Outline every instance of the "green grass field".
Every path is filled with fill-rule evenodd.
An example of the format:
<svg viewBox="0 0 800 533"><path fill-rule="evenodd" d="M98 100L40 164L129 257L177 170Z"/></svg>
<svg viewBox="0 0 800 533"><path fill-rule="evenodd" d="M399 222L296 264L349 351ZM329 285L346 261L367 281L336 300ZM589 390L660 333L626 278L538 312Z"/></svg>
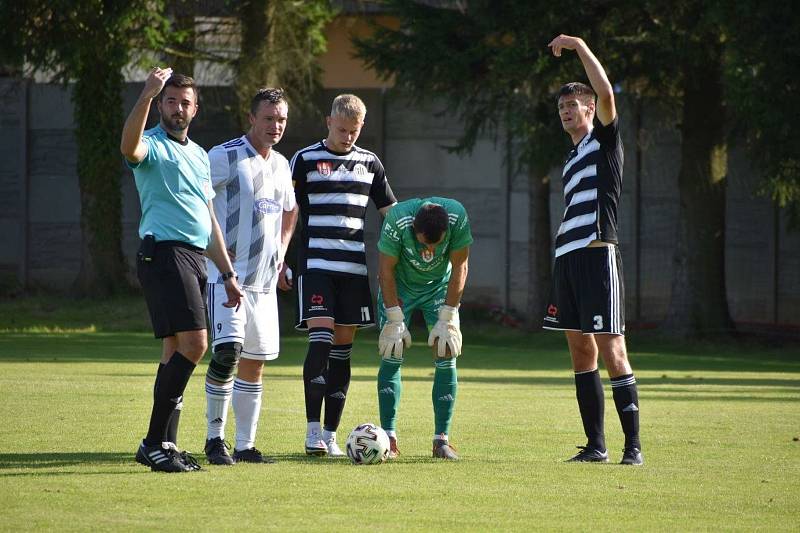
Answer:
<svg viewBox="0 0 800 533"><path fill-rule="evenodd" d="M0 429L0 530L269 530L292 531L394 530L481 531L508 530L797 530L800 519L800 349L728 343L687 346L634 335L628 341L640 388L644 467L564 464L583 438L564 341L559 334L529 334L465 326L465 355L459 359L460 390L452 434L463 460L449 464L430 458L432 366L428 349L415 344L406 360L400 420L401 459L381 466L354 467L346 460L307 458L302 449L305 426L301 378L306 339L290 334L283 339L282 357L265 368L264 401L257 447L278 460L277 464L209 467L198 473L171 475L153 473L133 461L133 453L146 428L159 345L149 335L138 298L99 305L38 300L0 301L0 394L3 408ZM357 338L353 359L353 379L341 429L342 437L359 422L377 421L375 332ZM187 390L179 445L201 455L205 429L203 382L205 363L198 368ZM607 384L606 435L613 460L619 460L623 439ZM420 345L425 341L421 331L413 331Z"/></svg>

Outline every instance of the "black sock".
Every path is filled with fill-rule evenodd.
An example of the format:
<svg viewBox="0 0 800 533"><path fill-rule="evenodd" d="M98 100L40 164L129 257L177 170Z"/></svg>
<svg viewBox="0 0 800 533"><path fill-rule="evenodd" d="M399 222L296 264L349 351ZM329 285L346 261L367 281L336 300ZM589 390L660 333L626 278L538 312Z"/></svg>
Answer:
<svg viewBox="0 0 800 533"><path fill-rule="evenodd" d="M305 401L307 422L319 422L328 378L327 373L328 359L333 339L333 330L329 328L309 328L309 342L307 354L304 364L303 371Z"/></svg>
<svg viewBox="0 0 800 533"><path fill-rule="evenodd" d="M638 392L635 378L633 374L619 376L611 379L613 397L625 437L625 448L637 448L641 450L641 445L639 437L639 409Z"/></svg>
<svg viewBox="0 0 800 533"><path fill-rule="evenodd" d="M183 406L183 399L181 396L181 401L176 405L169 419L165 436L165 441L173 443L177 445L177 437L179 424Z"/></svg>
<svg viewBox="0 0 800 533"><path fill-rule="evenodd" d="M606 451L604 432L604 403L603 388L598 369L587 372L575 373L576 395L587 441L587 445L600 451Z"/></svg>
<svg viewBox="0 0 800 533"><path fill-rule="evenodd" d="M349 387L351 375L350 358L352 350L352 343L342 345L332 345L328 362L328 382L325 394L325 408L324 429L334 432L338 428L345 404L347 392Z"/></svg>
<svg viewBox="0 0 800 533"><path fill-rule="evenodd" d="M165 365L164 363L159 363L155 380L153 390L153 401L155 401L160 381L160 379L161 373Z"/></svg>
<svg viewBox="0 0 800 533"><path fill-rule="evenodd" d="M167 442L171 442L177 445L177 436L180 417L182 410L182 400L181 403L177 404L169 420L166 433L165 434L163 440ZM155 400L160 380L160 375L165 365L164 363L159 363L155 383L154 382L153 399Z"/></svg>
<svg viewBox="0 0 800 533"><path fill-rule="evenodd" d="M154 399L148 431L145 441L146 445L155 445L161 443L167 433L167 428L170 418L177 404L182 400L182 396L189 379L196 365L190 361L183 355L176 351L157 375L157 385L155 389Z"/></svg>

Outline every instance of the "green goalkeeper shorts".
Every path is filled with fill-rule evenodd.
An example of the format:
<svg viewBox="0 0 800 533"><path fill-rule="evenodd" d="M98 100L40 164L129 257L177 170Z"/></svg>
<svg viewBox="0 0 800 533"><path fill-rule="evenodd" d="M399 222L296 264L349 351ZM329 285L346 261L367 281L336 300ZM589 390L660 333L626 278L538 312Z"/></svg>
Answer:
<svg viewBox="0 0 800 533"><path fill-rule="evenodd" d="M412 291L404 290L401 286L397 285L398 298L405 317L405 323L408 325L414 311L421 310L428 329L429 330L435 325L438 319L438 311L440 306L444 304L447 291L447 283L443 284L426 286L421 290ZM386 322L385 306L383 300L382 293L379 288L378 295L377 310L378 326L381 330Z"/></svg>

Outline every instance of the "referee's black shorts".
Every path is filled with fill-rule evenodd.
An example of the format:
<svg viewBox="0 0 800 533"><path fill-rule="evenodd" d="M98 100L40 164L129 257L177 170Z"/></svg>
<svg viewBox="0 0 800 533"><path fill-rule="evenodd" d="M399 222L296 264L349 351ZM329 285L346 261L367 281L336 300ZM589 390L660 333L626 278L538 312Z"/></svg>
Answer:
<svg viewBox="0 0 800 533"><path fill-rule="evenodd" d="M157 243L151 262L137 260L137 274L144 293L152 324L155 337L160 338L172 336L179 332L206 329L206 297L207 275L205 257L202 249L177 241L163 241Z"/></svg>
<svg viewBox="0 0 800 533"><path fill-rule="evenodd" d="M607 246L592 248L581 248L556 258L554 266L551 292L543 323L544 329L580 331L584 333L606 333L623 335L625 327L624 304L624 288L621 255L617 246Z"/></svg>

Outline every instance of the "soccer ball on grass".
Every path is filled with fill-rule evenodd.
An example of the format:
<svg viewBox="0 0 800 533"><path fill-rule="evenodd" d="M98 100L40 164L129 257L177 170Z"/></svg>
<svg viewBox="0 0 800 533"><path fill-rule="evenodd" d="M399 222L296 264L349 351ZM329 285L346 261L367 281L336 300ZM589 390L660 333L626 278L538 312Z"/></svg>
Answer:
<svg viewBox="0 0 800 533"><path fill-rule="evenodd" d="M379 464L385 462L388 457L390 448L390 444L388 436L383 429L371 423L366 423L360 425L353 430L348 437L346 443L346 454L355 465L371 464Z"/></svg>

